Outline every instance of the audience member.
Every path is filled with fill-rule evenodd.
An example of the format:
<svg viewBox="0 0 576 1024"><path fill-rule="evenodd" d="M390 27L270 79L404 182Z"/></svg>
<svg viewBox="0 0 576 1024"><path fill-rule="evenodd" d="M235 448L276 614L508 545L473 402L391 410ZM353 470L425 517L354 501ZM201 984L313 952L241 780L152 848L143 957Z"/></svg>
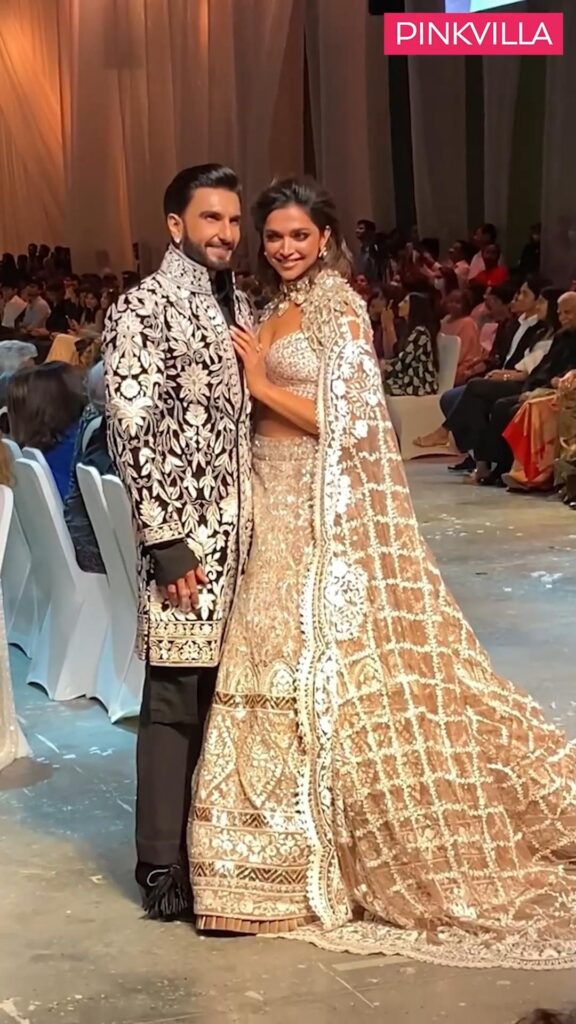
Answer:
<svg viewBox="0 0 576 1024"><path fill-rule="evenodd" d="M469 293L455 290L448 295L446 302L447 314L441 322L441 330L444 335L458 337L460 341L460 354L456 373L455 386L459 386L484 369L484 363L477 323L471 317L471 301Z"/></svg>
<svg viewBox="0 0 576 1024"><path fill-rule="evenodd" d="M103 363L98 363L89 371L87 383L88 404L83 414L78 433L73 459L69 492L64 505L64 515L73 543L79 567L88 572L104 573L105 569L94 532L91 524L77 479L76 468L80 464L95 468L101 475L116 474L115 468L108 452L106 425L104 416L105 404L105 388Z"/></svg>
<svg viewBox="0 0 576 1024"><path fill-rule="evenodd" d="M545 388L521 396L521 404L516 414L505 430L503 435L514 459L510 472L502 475L503 482L511 491L548 490L554 486L555 461L559 453L560 439L560 413L563 395L576 391L576 371L572 370L559 379L553 379L549 389ZM568 444L574 443L567 437ZM563 409L565 417L567 405Z"/></svg>
<svg viewBox="0 0 576 1024"><path fill-rule="evenodd" d="M530 237L523 249L517 266L514 272L520 277L525 277L529 274L537 273L540 271L541 255L541 224L537 223L532 225L530 229Z"/></svg>
<svg viewBox="0 0 576 1024"><path fill-rule="evenodd" d="M377 284L380 278L378 262L375 246L376 225L372 220L363 218L358 221L356 227L356 237L359 243L359 253L354 266L356 276L363 275L370 284Z"/></svg>
<svg viewBox="0 0 576 1024"><path fill-rule="evenodd" d="M2 311L2 328L14 328L17 320L24 312L26 308L26 302L20 295L14 279L5 279L5 283L2 284L2 298L3 302Z"/></svg>
<svg viewBox="0 0 576 1024"><path fill-rule="evenodd" d="M556 453L557 457L554 463L554 483L560 490L560 496L564 503L572 509L576 511L576 373L572 372L566 375L558 386L559 397L557 435L558 447Z"/></svg>
<svg viewBox="0 0 576 1024"><path fill-rule="evenodd" d="M438 390L438 358L437 341L438 327L429 295L414 292L407 295L398 306L399 316L407 322L407 337L399 354L392 359L382 362L384 390L389 395L419 395L436 394ZM393 311L388 308L382 313L384 332L388 343L395 346L397 342Z"/></svg>
<svg viewBox="0 0 576 1024"><path fill-rule="evenodd" d="M501 264L501 250L498 243L491 243L483 249L482 254L484 265L484 269L473 277L470 271L470 282L474 282L485 288L501 285L507 281L509 273L506 267Z"/></svg>
<svg viewBox="0 0 576 1024"><path fill-rule="evenodd" d="M11 436L21 447L30 446L43 452L53 474L58 489L64 501L68 493L72 461L80 419L85 403L80 374L65 363L50 363L31 369L21 369L13 375L8 388L8 414Z"/></svg>
<svg viewBox="0 0 576 1024"><path fill-rule="evenodd" d="M493 319L493 324L486 324L480 333L479 338L481 355L476 375L481 378L491 371L503 367L517 329L517 322L511 308L516 295L515 289L508 284L491 290L486 297L487 309ZM445 419L441 427L429 434L415 439L415 444L424 448L452 447L450 430L447 421L467 388L465 383L448 390L440 398L440 406ZM448 467L451 472L460 473L469 473L475 469L475 461L469 453L462 461L455 465ZM490 328L490 346L482 347L482 334Z"/></svg>
<svg viewBox="0 0 576 1024"><path fill-rule="evenodd" d="M475 455L477 462L476 480L479 484L502 486L502 476L511 470L513 455L503 436L505 430L519 409L524 394L551 388L554 382L576 367L576 293L557 294L560 290L549 288L543 290L540 302L540 322L547 330L548 347L534 365L533 350L526 355L523 361L528 367L532 366L527 376L521 378L519 391L501 395L491 406L486 420L475 441Z"/></svg>
<svg viewBox="0 0 576 1024"><path fill-rule="evenodd" d="M0 284L9 283L17 284L18 272L15 258L12 253L4 252L0 265Z"/></svg>
<svg viewBox="0 0 576 1024"><path fill-rule="evenodd" d="M24 333L30 333L36 329L40 328L44 328L51 311L48 302L43 298L42 293L41 285L38 279L34 278L27 283L26 291L27 304L18 324Z"/></svg>
<svg viewBox="0 0 576 1024"><path fill-rule="evenodd" d="M457 240L453 245L448 252L448 256L447 267L453 269L456 274L459 288L464 290L468 283L470 271L470 257L469 246L467 242L463 240Z"/></svg>
<svg viewBox="0 0 576 1024"><path fill-rule="evenodd" d="M549 325L538 319L544 307L537 304L545 282L537 277L530 277L515 296L514 307L518 316L517 327L511 339L508 351L500 354L503 368L490 370L485 378L475 378L467 383L459 399L446 418L445 429L453 435L458 451L472 453L481 433L488 423L493 405L499 398L521 393L522 383L534 367L535 359L543 357L546 345L551 341ZM530 362L522 362L532 350L536 350L540 342L538 352Z"/></svg>
<svg viewBox="0 0 576 1024"><path fill-rule="evenodd" d="M473 280L477 277L485 270L484 251L487 246L496 243L498 239L498 233L496 228L492 223L487 223L476 229L472 240L476 253L473 257L470 263L469 274L469 280Z"/></svg>

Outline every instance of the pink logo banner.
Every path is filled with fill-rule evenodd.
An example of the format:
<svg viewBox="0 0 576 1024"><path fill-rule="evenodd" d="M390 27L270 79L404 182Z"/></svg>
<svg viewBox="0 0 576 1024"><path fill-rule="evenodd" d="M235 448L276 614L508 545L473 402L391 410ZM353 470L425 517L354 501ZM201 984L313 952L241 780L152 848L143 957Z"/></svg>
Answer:
<svg viewBox="0 0 576 1024"><path fill-rule="evenodd" d="M474 15L458 14L385 14L384 19L384 51L386 55L421 56L499 56L517 54L538 56L547 55L562 55L564 51L563 14L559 13L543 14L478 14Z"/></svg>

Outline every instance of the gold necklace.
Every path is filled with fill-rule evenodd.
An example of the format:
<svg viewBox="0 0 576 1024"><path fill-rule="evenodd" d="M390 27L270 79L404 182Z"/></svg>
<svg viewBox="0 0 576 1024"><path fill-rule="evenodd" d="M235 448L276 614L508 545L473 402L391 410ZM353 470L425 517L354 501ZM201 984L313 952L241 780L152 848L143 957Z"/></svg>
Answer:
<svg viewBox="0 0 576 1024"><path fill-rule="evenodd" d="M281 318L287 311L291 305L302 306L308 297L314 283L313 279L309 274L293 282L285 283L281 285L276 308L276 315Z"/></svg>

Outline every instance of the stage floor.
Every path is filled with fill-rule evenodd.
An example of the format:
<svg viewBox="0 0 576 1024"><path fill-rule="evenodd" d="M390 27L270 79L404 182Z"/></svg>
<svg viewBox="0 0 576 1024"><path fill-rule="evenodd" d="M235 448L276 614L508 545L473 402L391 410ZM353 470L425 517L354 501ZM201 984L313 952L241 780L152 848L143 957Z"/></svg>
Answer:
<svg viewBox="0 0 576 1024"><path fill-rule="evenodd" d="M329 1024L385 1020L386 1024L510 1024L535 1005L559 1007L576 998L576 972L547 973L456 971L408 962L324 953L300 943L252 939L198 939L186 924L164 925L142 921L132 880L135 735L133 725L112 726L100 706L86 700L56 706L42 692L24 685L25 659L16 652L13 659L18 710L37 761L20 761L0 775L0 1023L35 1024L243 1024L263 1018L278 1024ZM497 670L521 683L535 695L551 717L564 723L571 736L576 736L576 630L576 515L550 500L470 487L450 478L442 461L411 464L409 474L419 518L448 582L492 656Z"/></svg>

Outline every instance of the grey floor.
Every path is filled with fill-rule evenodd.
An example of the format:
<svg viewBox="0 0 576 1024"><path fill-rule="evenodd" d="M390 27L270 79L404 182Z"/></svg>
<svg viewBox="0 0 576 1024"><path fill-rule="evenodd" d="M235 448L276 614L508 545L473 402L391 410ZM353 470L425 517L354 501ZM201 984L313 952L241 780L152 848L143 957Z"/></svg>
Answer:
<svg viewBox="0 0 576 1024"><path fill-rule="evenodd" d="M36 760L18 762L0 775L0 1024L169 1024L239 1022L266 1019L277 1024L372 1021L417 1024L511 1024L524 1011L538 1005L562 1006L576 996L576 971L557 974L459 971L379 958L360 959L321 952L299 943L250 939L199 939L186 925L163 925L142 921L131 877L134 794L134 728L113 727L100 706L83 700L66 705L51 704L42 692L23 685L25 659L14 653L14 678L19 712ZM442 462L410 465L410 478L422 526L443 567L447 579L501 672L521 682L537 696L551 717L564 723L572 736L576 736L576 632L576 516L552 501L472 488L450 479Z"/></svg>

